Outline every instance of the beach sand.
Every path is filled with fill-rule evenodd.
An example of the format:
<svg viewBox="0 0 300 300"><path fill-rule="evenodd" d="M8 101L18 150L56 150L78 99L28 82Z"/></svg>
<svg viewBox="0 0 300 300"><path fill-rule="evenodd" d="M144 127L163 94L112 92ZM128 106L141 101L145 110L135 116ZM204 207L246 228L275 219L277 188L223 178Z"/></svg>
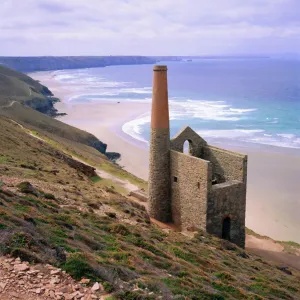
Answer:
<svg viewBox="0 0 300 300"><path fill-rule="evenodd" d="M300 150L258 145L245 144L244 148L238 147L229 150L236 150L248 154L248 177L246 223L247 227L262 235L266 235L277 240L291 240L300 243L300 185L298 181L300 177ZM68 116L60 117L61 121L92 133L108 145L107 151L120 152L122 157L120 163L125 169L139 177L147 180L148 174L148 146L144 143L134 139L122 132L122 125L136 117L150 110L150 104L128 102L114 103L110 102L86 103L75 103L68 101L76 92L75 87L71 85L63 85L53 79L51 71L28 74L48 87L62 102L55 105L59 112L66 112ZM225 143L215 145L227 148Z"/></svg>

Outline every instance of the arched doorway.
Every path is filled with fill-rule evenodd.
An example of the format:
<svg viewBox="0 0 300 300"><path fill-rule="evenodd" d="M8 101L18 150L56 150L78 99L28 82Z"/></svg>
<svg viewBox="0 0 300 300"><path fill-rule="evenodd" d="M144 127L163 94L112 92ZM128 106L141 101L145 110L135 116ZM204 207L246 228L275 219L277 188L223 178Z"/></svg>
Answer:
<svg viewBox="0 0 300 300"><path fill-rule="evenodd" d="M183 145L183 153L184 153L188 155L192 155L193 153L193 145L191 140L186 140Z"/></svg>
<svg viewBox="0 0 300 300"><path fill-rule="evenodd" d="M223 219L222 228L222 238L230 241L230 237L231 223L231 218L228 216Z"/></svg>

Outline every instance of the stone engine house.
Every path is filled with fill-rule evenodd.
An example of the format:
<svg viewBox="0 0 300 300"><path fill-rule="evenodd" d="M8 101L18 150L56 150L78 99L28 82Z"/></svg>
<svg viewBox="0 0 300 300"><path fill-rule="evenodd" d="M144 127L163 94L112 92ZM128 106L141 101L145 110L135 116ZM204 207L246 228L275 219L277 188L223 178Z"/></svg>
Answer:
<svg viewBox="0 0 300 300"><path fill-rule="evenodd" d="M172 222L181 230L193 230L198 228L222 238L229 240L241 247L245 247L245 220L246 198L247 166L247 156L215 147L210 145L189 127L183 128L174 138L170 139L167 76L167 66L154 66L151 124L149 181L149 192L148 199L150 216L162 222ZM187 140L189 144L189 152L184 154L184 144Z"/></svg>

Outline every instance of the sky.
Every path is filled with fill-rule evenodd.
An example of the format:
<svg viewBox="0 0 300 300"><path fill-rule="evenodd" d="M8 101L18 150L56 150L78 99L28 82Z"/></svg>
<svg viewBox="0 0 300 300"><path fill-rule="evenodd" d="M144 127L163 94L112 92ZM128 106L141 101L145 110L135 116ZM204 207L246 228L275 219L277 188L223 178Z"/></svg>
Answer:
<svg viewBox="0 0 300 300"><path fill-rule="evenodd" d="M300 54L300 0L58 0L1 0L0 11L0 56L69 55L232 55L247 54L252 55L294 53Z"/></svg>

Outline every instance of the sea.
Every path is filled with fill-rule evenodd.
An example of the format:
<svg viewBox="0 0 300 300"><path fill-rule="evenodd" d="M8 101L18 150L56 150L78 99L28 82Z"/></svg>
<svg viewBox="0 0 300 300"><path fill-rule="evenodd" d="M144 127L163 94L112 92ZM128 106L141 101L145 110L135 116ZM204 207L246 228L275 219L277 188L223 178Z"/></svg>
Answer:
<svg viewBox="0 0 300 300"><path fill-rule="evenodd" d="M159 62L168 66L168 81L171 136L175 135L183 126L189 126L209 142L217 144L225 139L231 145L271 145L290 148L300 148L300 60L263 58L215 59L198 59L190 61L168 62ZM151 103L153 65L125 65L100 68L55 71L53 75L55 79L63 83L78 84L78 93L70 98L71 103L82 102L86 103L106 101L121 102L125 101ZM148 144L150 133L150 110L123 124L122 129L124 133L141 142Z"/></svg>

